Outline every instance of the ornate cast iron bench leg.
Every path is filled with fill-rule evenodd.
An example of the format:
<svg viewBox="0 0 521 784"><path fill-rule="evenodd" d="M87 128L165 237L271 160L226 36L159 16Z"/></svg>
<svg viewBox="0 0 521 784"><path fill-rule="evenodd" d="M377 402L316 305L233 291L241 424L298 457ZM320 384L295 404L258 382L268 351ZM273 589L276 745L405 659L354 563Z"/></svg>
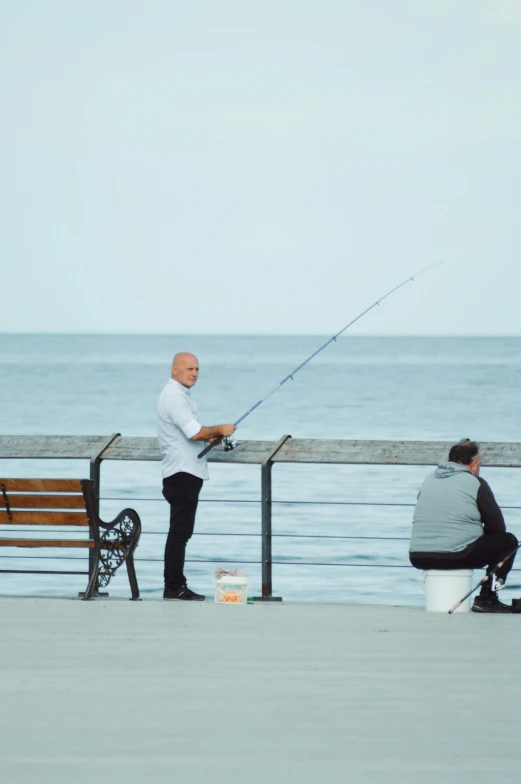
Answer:
<svg viewBox="0 0 521 784"><path fill-rule="evenodd" d="M140 600L139 588L135 571L133 556L133 551L127 555L126 562L128 577L132 595L131 600Z"/></svg>
<svg viewBox="0 0 521 784"><path fill-rule="evenodd" d="M100 560L99 542L95 548L94 563L94 567L89 577L88 585L84 594L79 594L82 596L82 600L89 600L93 598L95 594L97 588L98 582L99 560Z"/></svg>
<svg viewBox="0 0 521 784"><path fill-rule="evenodd" d="M100 528L104 530L100 538L99 564L97 581L98 587L106 587L118 568L126 561L127 571L133 600L139 600L139 589L133 561L133 554L138 544L141 531L140 519L136 511L132 509L124 509L115 519L112 523L105 523L99 520Z"/></svg>
<svg viewBox="0 0 521 784"><path fill-rule="evenodd" d="M89 599L96 595L97 590L107 586L118 568L126 561L130 586L133 600L139 599L139 589L133 561L133 554L139 541L141 530L141 524L139 516L135 510L127 508L120 512L112 522L106 523L99 518L94 491L94 482L90 480L82 480L81 484L83 491L87 513L95 546L94 564L87 589L84 598Z"/></svg>

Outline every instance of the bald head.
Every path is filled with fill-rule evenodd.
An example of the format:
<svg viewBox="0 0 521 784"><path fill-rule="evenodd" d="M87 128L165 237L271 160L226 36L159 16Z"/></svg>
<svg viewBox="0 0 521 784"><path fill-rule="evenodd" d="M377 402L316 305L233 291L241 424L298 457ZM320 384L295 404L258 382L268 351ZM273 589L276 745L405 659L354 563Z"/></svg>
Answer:
<svg viewBox="0 0 521 784"><path fill-rule="evenodd" d="M186 352L179 352L174 357L172 365L172 378L187 388L191 388L197 381L199 372L199 364L196 356Z"/></svg>

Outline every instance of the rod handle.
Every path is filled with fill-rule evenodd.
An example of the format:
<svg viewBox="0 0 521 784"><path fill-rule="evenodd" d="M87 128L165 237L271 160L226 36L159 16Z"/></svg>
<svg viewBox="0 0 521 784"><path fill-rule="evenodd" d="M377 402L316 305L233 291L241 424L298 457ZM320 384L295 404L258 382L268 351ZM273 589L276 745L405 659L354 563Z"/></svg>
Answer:
<svg viewBox="0 0 521 784"><path fill-rule="evenodd" d="M198 455L198 458L201 458L207 454L211 450L215 447L221 444L223 440L223 437L218 437L213 441L208 444Z"/></svg>

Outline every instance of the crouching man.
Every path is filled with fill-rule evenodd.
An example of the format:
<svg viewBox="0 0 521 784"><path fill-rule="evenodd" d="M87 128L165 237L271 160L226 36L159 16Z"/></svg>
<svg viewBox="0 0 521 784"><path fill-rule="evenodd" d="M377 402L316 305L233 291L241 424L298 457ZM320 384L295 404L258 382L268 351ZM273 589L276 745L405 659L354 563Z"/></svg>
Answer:
<svg viewBox="0 0 521 784"><path fill-rule="evenodd" d="M465 438L450 449L448 461L440 464L425 480L419 493L414 515L410 545L410 560L413 566L419 569L432 569L443 570L487 567L489 578L484 584L472 607L472 612L489 613L500 613L519 612L515 599L512 608L500 602L497 596L497 590L504 585L507 576L513 565L515 554L498 570L494 570L495 566L518 547L518 542L515 536L507 531L502 513L487 482L479 477L480 459L478 444Z"/></svg>

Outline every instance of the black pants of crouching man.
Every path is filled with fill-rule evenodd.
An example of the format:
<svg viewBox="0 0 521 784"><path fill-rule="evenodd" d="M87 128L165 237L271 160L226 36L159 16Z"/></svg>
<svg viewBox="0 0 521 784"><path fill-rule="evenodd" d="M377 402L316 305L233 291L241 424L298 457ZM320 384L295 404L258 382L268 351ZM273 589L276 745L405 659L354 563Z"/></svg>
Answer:
<svg viewBox="0 0 521 784"><path fill-rule="evenodd" d="M165 564L164 573L165 589L174 591L188 584L184 575L185 552L187 543L193 534L199 494L203 484L202 479L185 472L179 472L171 476L163 479L163 495L170 505L170 526L165 549Z"/></svg>
<svg viewBox="0 0 521 784"><path fill-rule="evenodd" d="M518 546L518 540L513 534L507 532L498 534L487 534L482 536L463 550L456 553L410 553L410 560L412 565L417 568L426 570L431 569L443 570L458 569L469 569L487 567L487 574L492 569ZM505 580L513 565L515 557L515 553L495 574ZM490 582L483 584L482 592L487 594L490 590Z"/></svg>

